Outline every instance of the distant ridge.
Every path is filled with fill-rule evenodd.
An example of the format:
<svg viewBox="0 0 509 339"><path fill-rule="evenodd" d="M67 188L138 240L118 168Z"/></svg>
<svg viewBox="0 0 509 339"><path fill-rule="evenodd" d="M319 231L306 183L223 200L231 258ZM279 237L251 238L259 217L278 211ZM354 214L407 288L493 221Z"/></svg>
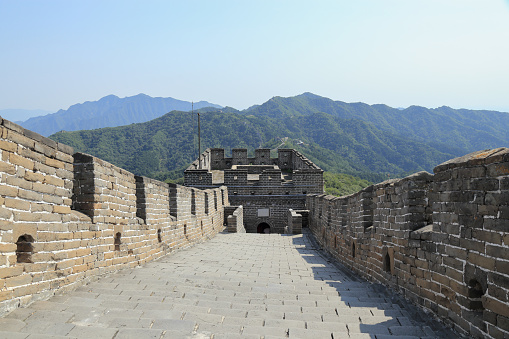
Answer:
<svg viewBox="0 0 509 339"><path fill-rule="evenodd" d="M201 142L202 150L208 147L224 148L229 152L234 148L245 147L251 152L260 147L273 149L278 146L297 149L312 161L326 171L349 174L371 181L376 182L424 170L431 171L435 165L447 160L477 150L509 146L509 114L491 111L456 110L448 107L432 109L414 106L401 110L384 105L374 105L336 101L308 93L289 98L274 97L266 102L242 111L229 107L218 109L208 109L201 117ZM164 180L171 176L182 175L182 170L197 158L197 131L196 120L190 115L175 110L151 121L120 127L52 134L51 139L73 146L75 150L94 155L137 174Z"/></svg>
<svg viewBox="0 0 509 339"><path fill-rule="evenodd" d="M114 95L109 95L104 97L97 101L89 101L79 104L73 105L66 110L60 110L55 113L31 118L24 122L19 123L24 127L43 135L48 136L62 130L68 131L85 130L107 127L113 127L149 121L159 117L173 110L186 111L191 111L191 102L184 101L171 98L153 97L143 94L139 94L134 96L124 98L120 98ZM198 109L207 107L222 108L221 106L204 101L194 102L194 108Z"/></svg>

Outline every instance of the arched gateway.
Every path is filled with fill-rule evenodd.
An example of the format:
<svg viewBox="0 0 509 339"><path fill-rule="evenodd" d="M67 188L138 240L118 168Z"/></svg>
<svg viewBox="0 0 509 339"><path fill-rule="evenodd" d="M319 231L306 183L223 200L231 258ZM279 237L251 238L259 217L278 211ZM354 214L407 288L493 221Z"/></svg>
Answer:
<svg viewBox="0 0 509 339"><path fill-rule="evenodd" d="M257 233L263 233L267 234L271 233L271 229L270 225L265 222L262 222L258 224L257 229Z"/></svg>

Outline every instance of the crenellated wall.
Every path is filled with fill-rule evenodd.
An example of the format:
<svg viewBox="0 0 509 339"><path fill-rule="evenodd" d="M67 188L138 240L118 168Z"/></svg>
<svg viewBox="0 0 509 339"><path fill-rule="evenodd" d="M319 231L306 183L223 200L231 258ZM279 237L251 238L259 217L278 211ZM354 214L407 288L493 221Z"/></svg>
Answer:
<svg viewBox="0 0 509 339"><path fill-rule="evenodd" d="M350 196L336 197L321 195L309 195L306 204L309 211L309 224L314 235L324 248L340 261L367 278L387 285L399 291L409 299L431 310L461 333L473 337L509 338L509 148L499 149L473 153L447 162L436 167L433 175L421 172L400 180L392 180L371 186Z"/></svg>
<svg viewBox="0 0 509 339"><path fill-rule="evenodd" d="M224 228L224 206L228 205L228 196L226 187L203 190L164 183L151 179L137 176L102 160L83 153L73 153L73 149L53 141L0 118L0 250L0 315L35 300L48 298L58 290L71 289L100 275L139 265L181 248L209 239Z"/></svg>

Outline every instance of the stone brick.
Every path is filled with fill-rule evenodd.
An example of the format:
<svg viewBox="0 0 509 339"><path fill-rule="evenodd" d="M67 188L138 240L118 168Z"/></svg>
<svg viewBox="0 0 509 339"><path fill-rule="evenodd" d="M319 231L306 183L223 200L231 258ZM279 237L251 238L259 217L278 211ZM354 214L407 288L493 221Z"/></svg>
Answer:
<svg viewBox="0 0 509 339"><path fill-rule="evenodd" d="M495 270L495 259L487 257L483 255L478 254L474 252L470 252L469 251L467 261L477 266L490 270Z"/></svg>
<svg viewBox="0 0 509 339"><path fill-rule="evenodd" d="M19 189L18 194L19 197L22 198L30 200L38 201L42 200L42 194L35 192L22 189Z"/></svg>
<svg viewBox="0 0 509 339"><path fill-rule="evenodd" d="M36 173L28 171L26 171L24 176L25 180L31 181L34 182L42 182L44 179L44 175L40 173L36 172Z"/></svg>
<svg viewBox="0 0 509 339"><path fill-rule="evenodd" d="M33 171L34 167L34 163L33 161L20 156L16 154L11 154L9 158L10 162L15 165L21 166L25 168Z"/></svg>
<svg viewBox="0 0 509 339"><path fill-rule="evenodd" d="M483 304L484 308L490 310L499 315L501 315L505 317L509 317L509 308L506 303L501 302L488 296L484 296L483 299Z"/></svg>
<svg viewBox="0 0 509 339"><path fill-rule="evenodd" d="M48 166L56 168L60 168L63 169L64 167L64 163L62 161L50 158L46 158L46 160L45 164Z"/></svg>
<svg viewBox="0 0 509 339"><path fill-rule="evenodd" d="M509 247L505 246L497 246L489 245L489 243L486 247L486 254L490 256L506 260L509 260Z"/></svg>
<svg viewBox="0 0 509 339"><path fill-rule="evenodd" d="M23 270L23 266L19 265L16 266L6 267L0 269L0 279L4 279L6 278L18 276L22 274L24 269Z"/></svg>
<svg viewBox="0 0 509 339"><path fill-rule="evenodd" d="M6 180L7 184L13 186L29 190L32 189L33 184L32 183L25 180L24 179L13 176L7 176Z"/></svg>
<svg viewBox="0 0 509 339"><path fill-rule="evenodd" d="M4 185L5 184L0 184L0 195L4 196L15 197L18 195L18 188Z"/></svg>
<svg viewBox="0 0 509 339"><path fill-rule="evenodd" d="M34 183L33 184L33 190L40 193L51 194L55 194L55 188L54 186L36 182Z"/></svg>
<svg viewBox="0 0 509 339"><path fill-rule="evenodd" d="M10 219L12 215L12 211L8 209L1 206L0 207L0 218L5 219Z"/></svg>
<svg viewBox="0 0 509 339"><path fill-rule="evenodd" d="M62 206L56 205L54 206L53 207L53 212L56 213L66 214L71 212L71 208L68 206Z"/></svg>
<svg viewBox="0 0 509 339"><path fill-rule="evenodd" d="M5 206L9 208L13 208L13 209L29 211L30 209L30 204L29 202L18 199L5 198Z"/></svg>
<svg viewBox="0 0 509 339"><path fill-rule="evenodd" d="M6 278L5 284L6 288L11 288L19 286L24 285L30 284L32 281L32 276L29 274L22 274L22 275Z"/></svg>
<svg viewBox="0 0 509 339"><path fill-rule="evenodd" d="M14 165L2 161L1 163L0 161L0 172L8 173L9 174L13 175L16 173L16 169Z"/></svg>
<svg viewBox="0 0 509 339"><path fill-rule="evenodd" d="M480 241L484 241L489 243L502 245L502 237L500 233L483 230L477 229L474 230L472 230L472 238L476 239Z"/></svg>

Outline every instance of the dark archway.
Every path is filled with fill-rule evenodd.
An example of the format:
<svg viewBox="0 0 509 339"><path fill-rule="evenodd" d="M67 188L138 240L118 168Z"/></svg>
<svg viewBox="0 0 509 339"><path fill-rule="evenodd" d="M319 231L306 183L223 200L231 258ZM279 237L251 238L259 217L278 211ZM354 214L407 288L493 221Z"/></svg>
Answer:
<svg viewBox="0 0 509 339"><path fill-rule="evenodd" d="M271 230L270 229L270 225L264 222L258 224L257 229L257 233L262 233L269 234Z"/></svg>
<svg viewBox="0 0 509 339"><path fill-rule="evenodd" d="M17 243L16 241L17 249L16 248L17 261L19 263L32 263L33 245L34 240L32 236L27 234L24 234L18 238Z"/></svg>

